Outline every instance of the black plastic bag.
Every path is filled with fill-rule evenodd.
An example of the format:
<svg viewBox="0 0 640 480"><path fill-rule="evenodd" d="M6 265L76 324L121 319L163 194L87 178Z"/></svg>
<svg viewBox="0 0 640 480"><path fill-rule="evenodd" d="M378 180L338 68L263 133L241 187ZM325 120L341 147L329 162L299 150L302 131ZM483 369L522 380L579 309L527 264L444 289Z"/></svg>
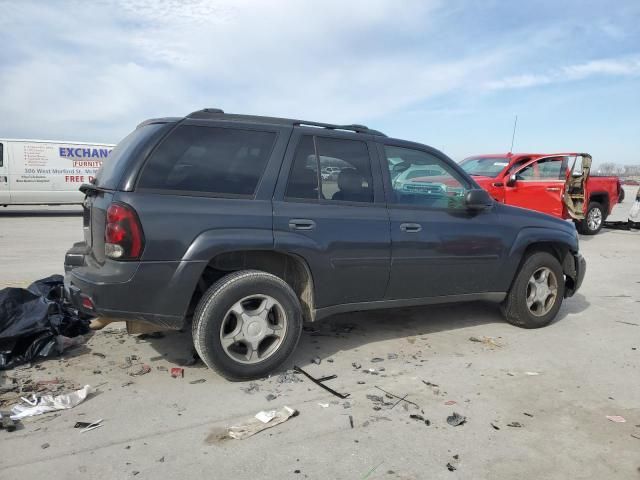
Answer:
<svg viewBox="0 0 640 480"><path fill-rule="evenodd" d="M63 349L63 337L73 337L89 332L88 319L82 317L64 300L63 289L63 276L54 275L33 283L28 289L14 288L6 288L0 291L0 370L12 368L16 366L36 359L59 355Z"/></svg>

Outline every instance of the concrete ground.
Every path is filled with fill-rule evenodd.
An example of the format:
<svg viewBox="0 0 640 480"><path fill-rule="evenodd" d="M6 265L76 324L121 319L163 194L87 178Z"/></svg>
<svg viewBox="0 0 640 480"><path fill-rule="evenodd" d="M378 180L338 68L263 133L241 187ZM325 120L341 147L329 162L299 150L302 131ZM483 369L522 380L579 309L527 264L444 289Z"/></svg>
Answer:
<svg viewBox="0 0 640 480"><path fill-rule="evenodd" d="M173 379L165 369L182 364L192 355L189 334L178 332L147 340L124 334L120 323L106 327L60 359L0 374L43 381L58 377L69 384L97 386L96 393L73 409L25 420L23 428L11 434L0 429L0 478L105 478L244 478L377 479L466 478L483 479L540 478L630 479L640 476L640 232L606 230L594 237L581 237L581 248L588 262L588 272L580 293L565 302L555 323L540 330L523 330L504 323L496 306L479 303L336 316L306 332L287 367L297 364L315 376L338 375L326 384L351 396L343 401L307 381L280 384L278 375L258 382L230 383L199 364L186 367L184 378ZM64 251L81 237L81 217L68 210L15 208L0 211L0 287L22 285L61 270ZM241 423L261 410L277 409L286 404L300 411L297 417L245 440L219 440L226 427ZM151 366L151 373L132 377L138 366L125 368L125 357L133 355ZM85 433L73 428L75 422L103 419L103 427ZM453 428L445 419L455 411L467 417L467 423ZM420 408L387 398L376 386L412 401ZM635 188L615 213L624 219L635 193ZM615 424L605 416L621 415L627 422ZM366 395L381 395L388 406L371 400ZM432 423L409 418L418 413ZM320 365L310 363L317 355ZM449 472L447 462L457 469Z"/></svg>

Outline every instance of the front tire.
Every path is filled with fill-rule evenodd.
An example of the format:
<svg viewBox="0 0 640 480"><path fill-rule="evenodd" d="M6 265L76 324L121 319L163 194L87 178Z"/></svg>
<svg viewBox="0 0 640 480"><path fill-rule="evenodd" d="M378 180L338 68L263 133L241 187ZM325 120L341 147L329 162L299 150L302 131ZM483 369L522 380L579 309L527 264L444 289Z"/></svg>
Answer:
<svg viewBox="0 0 640 480"><path fill-rule="evenodd" d="M578 224L578 228L579 232L585 235L596 235L602 228L604 223L605 215L603 206L597 202L590 202L584 219Z"/></svg>
<svg viewBox="0 0 640 480"><path fill-rule="evenodd" d="M194 314L192 330L194 345L204 363L229 380L245 380L262 378L284 363L296 347L302 331L302 312L299 300L289 285L280 278L265 272L253 270L246 270L230 274L219 280L207 290L199 302Z"/></svg>
<svg viewBox="0 0 640 480"><path fill-rule="evenodd" d="M524 328L539 328L550 324L556 316L562 304L565 289L563 271L559 261L552 255L546 252L536 252L529 256L522 265L502 306L503 315L509 323Z"/></svg>

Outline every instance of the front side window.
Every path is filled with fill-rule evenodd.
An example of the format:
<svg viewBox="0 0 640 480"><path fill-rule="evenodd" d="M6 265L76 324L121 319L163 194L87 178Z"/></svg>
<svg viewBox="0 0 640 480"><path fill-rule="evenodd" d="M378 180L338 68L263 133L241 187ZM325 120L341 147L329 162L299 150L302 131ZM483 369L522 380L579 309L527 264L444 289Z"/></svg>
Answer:
<svg viewBox="0 0 640 480"><path fill-rule="evenodd" d="M464 209L464 196L466 189L465 183L450 165L433 155L422 151L403 147L385 146L385 154L390 175L394 199L394 203L402 205L418 205L440 209Z"/></svg>
<svg viewBox="0 0 640 480"><path fill-rule="evenodd" d="M509 165L509 159L502 157L491 158L483 157L476 158L469 158L464 160L460 165L467 173L473 176L481 176L495 178L503 169Z"/></svg>
<svg viewBox="0 0 640 480"><path fill-rule="evenodd" d="M285 197L290 198L310 199L351 202L373 202L373 195L371 166L369 152L365 142L354 140L322 137L304 136L297 147L289 177Z"/></svg>
<svg viewBox="0 0 640 480"><path fill-rule="evenodd" d="M240 129L183 125L178 127L161 144L146 163L141 174L138 187L144 189L197 192L211 194L253 196L271 153L276 133Z"/></svg>
<svg viewBox="0 0 640 480"><path fill-rule="evenodd" d="M563 174L563 157L555 157L551 158L543 159L533 163L519 171L516 175L517 180L524 181L535 181L556 180L560 180L564 179Z"/></svg>

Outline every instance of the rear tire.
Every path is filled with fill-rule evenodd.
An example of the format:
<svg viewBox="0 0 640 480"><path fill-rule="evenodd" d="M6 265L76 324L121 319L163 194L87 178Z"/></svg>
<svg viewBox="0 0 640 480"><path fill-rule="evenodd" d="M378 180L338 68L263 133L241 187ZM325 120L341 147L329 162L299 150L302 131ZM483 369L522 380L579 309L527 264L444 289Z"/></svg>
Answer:
<svg viewBox="0 0 640 480"><path fill-rule="evenodd" d="M244 270L227 275L212 285L201 298L194 314L192 330L194 345L204 363L229 380L246 380L264 377L283 364L295 349L302 331L302 312L299 300L289 285L280 278L262 271Z"/></svg>
<svg viewBox="0 0 640 480"><path fill-rule="evenodd" d="M530 329L543 327L551 323L556 316L563 301L565 288L563 270L558 260L552 255L546 252L537 252L530 255L523 263L501 308L506 320L510 323L517 326ZM546 280L542 279L546 272Z"/></svg>
<svg viewBox="0 0 640 480"><path fill-rule="evenodd" d="M584 219L578 223L578 231L585 235L595 235L601 230L604 223L605 215L603 206L597 202L590 202Z"/></svg>

